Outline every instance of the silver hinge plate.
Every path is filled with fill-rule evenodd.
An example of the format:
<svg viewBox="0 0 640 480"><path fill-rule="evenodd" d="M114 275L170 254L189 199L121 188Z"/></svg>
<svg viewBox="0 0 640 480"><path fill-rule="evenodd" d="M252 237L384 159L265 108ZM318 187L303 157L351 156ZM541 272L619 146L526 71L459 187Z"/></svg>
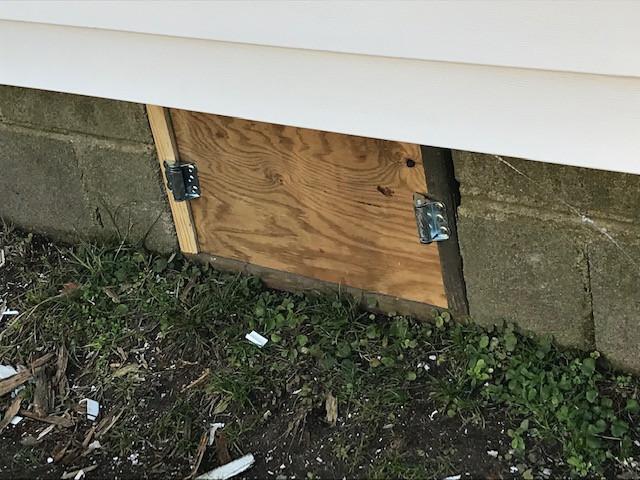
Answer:
<svg viewBox="0 0 640 480"><path fill-rule="evenodd" d="M193 164L183 164L179 163L171 164L164 162L165 172L168 188L172 193L175 200L179 202L199 198L201 193L200 188L197 167Z"/></svg>
<svg viewBox="0 0 640 480"><path fill-rule="evenodd" d="M413 200L414 210L417 224L418 236L421 244L427 244L447 240L450 236L450 231L445 206L442 202L432 199L421 193L414 193Z"/></svg>

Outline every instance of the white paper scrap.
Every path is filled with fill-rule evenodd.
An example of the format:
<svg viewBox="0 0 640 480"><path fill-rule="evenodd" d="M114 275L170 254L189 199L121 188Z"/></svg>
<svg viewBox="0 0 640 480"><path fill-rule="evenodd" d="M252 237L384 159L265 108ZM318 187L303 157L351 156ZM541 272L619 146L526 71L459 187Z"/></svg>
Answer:
<svg viewBox="0 0 640 480"><path fill-rule="evenodd" d="M253 454L249 454L226 464L201 475L195 478L198 480L226 480L243 472L250 468L254 464L255 460Z"/></svg>
<svg viewBox="0 0 640 480"><path fill-rule="evenodd" d="M13 367L9 365L0 365L0 380L8 378L18 373L16 369Z"/></svg>
<svg viewBox="0 0 640 480"><path fill-rule="evenodd" d="M224 428L225 424L221 422L217 422L210 425L209 438L208 445L211 446L215 441L215 435L217 431L218 430Z"/></svg>
<svg viewBox="0 0 640 480"><path fill-rule="evenodd" d="M261 348L265 346L266 345L268 341L265 337L254 331L251 331L251 332L245 335L245 338L254 344Z"/></svg>
<svg viewBox="0 0 640 480"><path fill-rule="evenodd" d="M80 402L86 402L86 411L87 419L92 420L90 421L95 421L99 415L100 409L100 405L97 401L90 399L85 399Z"/></svg>

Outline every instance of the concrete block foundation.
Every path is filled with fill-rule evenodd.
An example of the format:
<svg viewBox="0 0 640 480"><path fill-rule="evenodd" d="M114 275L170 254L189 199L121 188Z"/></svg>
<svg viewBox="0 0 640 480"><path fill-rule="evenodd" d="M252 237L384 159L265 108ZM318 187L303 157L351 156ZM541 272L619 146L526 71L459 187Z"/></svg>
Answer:
<svg viewBox="0 0 640 480"><path fill-rule="evenodd" d="M173 224L160 179L157 159L144 107L136 104L51 92L0 86L0 163L2 167L0 186L3 196L0 206L0 217L24 229L36 231L67 241L106 239L112 238L144 243L150 249L162 252L173 251L177 245Z"/></svg>
<svg viewBox="0 0 640 480"><path fill-rule="evenodd" d="M552 334L561 344L590 350L596 348L617 366L640 373L640 229L638 225L640 206L640 176L555 165L490 155L456 151L454 155L456 177L460 183L461 201L458 223L460 244L471 316L479 322L496 324L511 321L538 334Z"/></svg>
<svg viewBox="0 0 640 480"><path fill-rule="evenodd" d="M454 158L456 176L460 183L461 203L458 213L458 232L471 317L485 325L513 322L536 333L552 335L562 344L587 350L598 349L617 366L640 373L640 227L640 176L590 170L468 152L455 151ZM165 253L177 249L174 227L159 176L159 168L144 106L130 103L0 85L0 192L0 218L23 228L68 241L116 238L143 243L151 249Z"/></svg>

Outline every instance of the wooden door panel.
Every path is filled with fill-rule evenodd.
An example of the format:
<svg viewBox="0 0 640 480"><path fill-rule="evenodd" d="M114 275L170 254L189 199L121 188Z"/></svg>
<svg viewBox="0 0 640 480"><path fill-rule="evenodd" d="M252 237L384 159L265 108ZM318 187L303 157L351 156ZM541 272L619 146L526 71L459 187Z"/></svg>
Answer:
<svg viewBox="0 0 640 480"><path fill-rule="evenodd" d="M171 117L181 161L197 163L203 197L192 202L191 210L197 234L199 250L210 254L335 283L438 306L447 306L436 245L422 245L418 242L412 204L412 193L425 191L426 185L420 150L417 145L337 134L180 110L171 110Z"/></svg>

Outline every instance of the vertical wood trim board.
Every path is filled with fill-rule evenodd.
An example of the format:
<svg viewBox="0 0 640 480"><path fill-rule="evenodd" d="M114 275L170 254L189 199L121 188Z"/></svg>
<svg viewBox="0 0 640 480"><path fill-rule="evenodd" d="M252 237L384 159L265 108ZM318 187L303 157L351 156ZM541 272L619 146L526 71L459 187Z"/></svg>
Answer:
<svg viewBox="0 0 640 480"><path fill-rule="evenodd" d="M179 158L168 110L163 107L154 105L146 105L147 113L157 151L157 155L160 165L161 175L171 210L178 239L180 250L185 253L198 254L198 244L189 202L176 202L172 193L167 186L164 162L175 164Z"/></svg>
<svg viewBox="0 0 640 480"><path fill-rule="evenodd" d="M197 164L202 195L191 207L201 252L306 277L441 307L447 306L437 245L420 245L417 235L412 196L414 192L425 192L426 184L420 148L416 145L271 124L201 113L171 109L171 119L181 160Z"/></svg>
<svg viewBox="0 0 640 480"><path fill-rule="evenodd" d="M450 238L446 241L438 243L443 279L446 291L449 308L456 315L469 315L469 310L462 261L457 234L457 211L460 201L459 186L454 174L454 169L451 151L443 148L423 146L421 148L424 168L427 173L427 181L429 194L436 199L442 201L445 205L451 233Z"/></svg>

